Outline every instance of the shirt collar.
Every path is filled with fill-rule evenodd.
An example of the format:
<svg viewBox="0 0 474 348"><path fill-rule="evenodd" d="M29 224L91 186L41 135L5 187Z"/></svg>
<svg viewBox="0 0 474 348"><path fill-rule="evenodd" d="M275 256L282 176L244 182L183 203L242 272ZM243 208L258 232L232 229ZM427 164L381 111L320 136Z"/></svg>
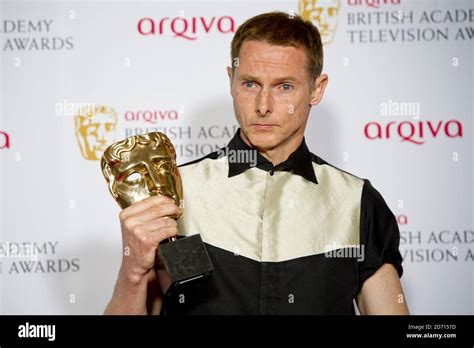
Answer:
<svg viewBox="0 0 474 348"><path fill-rule="evenodd" d="M224 155L227 155L229 166L228 177L232 177L242 173L247 170L255 166L272 174L275 171L289 171L295 174L299 175L312 182L318 184L312 163L312 156L305 142L304 137L298 148L283 162L275 166L263 156L255 150L251 149L240 137L240 127L227 146Z"/></svg>

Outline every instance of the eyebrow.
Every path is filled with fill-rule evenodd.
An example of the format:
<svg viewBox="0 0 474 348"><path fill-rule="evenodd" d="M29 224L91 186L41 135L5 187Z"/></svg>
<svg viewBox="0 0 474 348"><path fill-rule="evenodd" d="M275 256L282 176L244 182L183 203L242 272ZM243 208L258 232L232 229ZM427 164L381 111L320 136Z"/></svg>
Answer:
<svg viewBox="0 0 474 348"><path fill-rule="evenodd" d="M143 163L139 162L127 163L129 164L125 166L122 162L117 163L115 166L119 171L124 172L134 169L143 165ZM150 158L151 161L157 160L157 159L161 161L171 162L171 161L168 156L162 155L157 155Z"/></svg>
<svg viewBox="0 0 474 348"><path fill-rule="evenodd" d="M274 78L273 83L278 82L288 81L293 82L297 82L297 79L291 76L284 76L282 77ZM239 80L250 80L258 82L260 82L260 79L256 77L252 76L248 74L244 74L239 77Z"/></svg>
<svg viewBox="0 0 474 348"><path fill-rule="evenodd" d="M118 163L115 167L121 174L127 172L140 166L140 163L128 163L128 165L124 165L123 163Z"/></svg>

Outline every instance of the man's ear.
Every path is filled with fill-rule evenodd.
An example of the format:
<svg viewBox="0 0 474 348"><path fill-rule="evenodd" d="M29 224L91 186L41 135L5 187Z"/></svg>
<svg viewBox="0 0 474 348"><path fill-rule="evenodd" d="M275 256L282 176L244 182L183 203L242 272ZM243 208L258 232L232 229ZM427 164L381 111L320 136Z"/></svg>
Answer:
<svg viewBox="0 0 474 348"><path fill-rule="evenodd" d="M230 88L230 92L232 96L232 87L233 75L233 71L232 67L229 66L225 69L227 69L227 73L229 78Z"/></svg>
<svg viewBox="0 0 474 348"><path fill-rule="evenodd" d="M311 95L310 104L311 106L319 104L324 94L325 89L328 83L328 76L325 74L321 74L319 77L314 80L313 85L311 91Z"/></svg>

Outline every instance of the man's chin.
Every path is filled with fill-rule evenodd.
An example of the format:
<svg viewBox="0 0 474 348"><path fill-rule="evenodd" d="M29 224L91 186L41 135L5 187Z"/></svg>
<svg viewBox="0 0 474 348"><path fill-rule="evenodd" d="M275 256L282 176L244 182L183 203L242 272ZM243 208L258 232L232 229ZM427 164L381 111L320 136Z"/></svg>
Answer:
<svg viewBox="0 0 474 348"><path fill-rule="evenodd" d="M267 150L272 148L275 147L276 143L277 143L275 135L267 132L263 133L264 132L257 132L255 133L253 132L249 134L249 142L251 143L252 147L256 148L261 151L262 150Z"/></svg>

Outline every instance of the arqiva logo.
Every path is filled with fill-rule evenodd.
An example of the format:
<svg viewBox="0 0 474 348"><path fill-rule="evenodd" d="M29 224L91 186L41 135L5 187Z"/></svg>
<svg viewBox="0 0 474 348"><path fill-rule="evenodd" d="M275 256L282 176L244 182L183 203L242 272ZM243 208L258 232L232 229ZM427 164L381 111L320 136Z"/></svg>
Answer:
<svg viewBox="0 0 474 348"><path fill-rule="evenodd" d="M10 138L9 134L3 131L0 131L0 150L7 149L11 148L10 147Z"/></svg>
<svg viewBox="0 0 474 348"><path fill-rule="evenodd" d="M202 17L203 16L187 18L183 16L179 16L172 18L168 17L164 17L160 19L155 19L148 17L141 18L138 22L137 27L138 32L142 35L165 35L168 33L172 33L174 38L182 38L188 40L196 40L200 34L209 34L210 32L229 33L233 33L235 29L234 19L230 16L222 16L218 17L214 16L210 18Z"/></svg>
<svg viewBox="0 0 474 348"><path fill-rule="evenodd" d="M384 125L378 122L370 122L365 125L364 130L364 134L367 139L374 140L381 140L399 137L401 142L408 142L419 145L424 144L427 137L434 138L446 137L449 138L462 138L463 134L463 127L461 122L453 119L446 122L441 120L437 121L419 121L415 122L411 121L405 121L399 122L391 121Z"/></svg>

